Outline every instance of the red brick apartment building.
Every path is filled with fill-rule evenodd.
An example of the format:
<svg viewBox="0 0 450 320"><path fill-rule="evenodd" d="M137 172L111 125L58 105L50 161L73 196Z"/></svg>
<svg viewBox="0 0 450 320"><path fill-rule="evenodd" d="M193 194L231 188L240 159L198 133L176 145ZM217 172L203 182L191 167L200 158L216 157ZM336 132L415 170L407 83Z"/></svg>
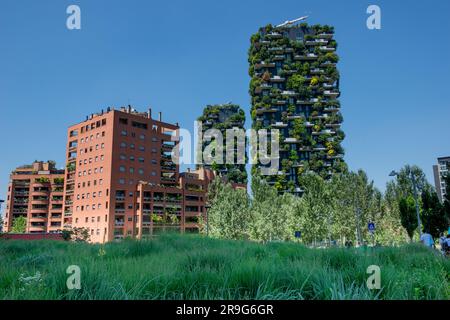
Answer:
<svg viewBox="0 0 450 320"><path fill-rule="evenodd" d="M60 231L62 227L63 195L63 188L64 170L57 170L54 163L50 162L34 162L33 164L22 166L17 168L11 173L6 202L6 209L3 232L10 232L15 218L22 216L27 219L26 233L52 233Z"/></svg>
<svg viewBox="0 0 450 320"><path fill-rule="evenodd" d="M163 230L177 230L183 232L198 232L200 217L205 214L206 189L213 176L212 171L201 169L196 171L179 174L179 166L172 161L172 154L177 154L178 142L178 124L170 124L161 121L161 112L158 120L152 119L151 110L145 113L138 112L129 106L118 110L108 108L105 112L89 115L85 121L68 128L67 163L65 174L63 227L80 227L89 228L92 242L102 242L129 237L139 238L155 234Z"/></svg>

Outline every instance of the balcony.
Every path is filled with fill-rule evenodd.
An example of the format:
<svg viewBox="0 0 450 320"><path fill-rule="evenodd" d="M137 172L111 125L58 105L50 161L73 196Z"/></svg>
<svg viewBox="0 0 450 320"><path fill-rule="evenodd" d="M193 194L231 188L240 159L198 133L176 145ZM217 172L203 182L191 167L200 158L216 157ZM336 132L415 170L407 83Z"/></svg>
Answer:
<svg viewBox="0 0 450 320"><path fill-rule="evenodd" d="M325 96L334 97L334 98L338 96L339 96L340 93L337 91L325 90L324 93Z"/></svg>
<svg viewBox="0 0 450 320"><path fill-rule="evenodd" d="M275 63L268 63L262 62L260 63L255 65L255 69L267 68L271 68L275 67Z"/></svg>
<svg viewBox="0 0 450 320"><path fill-rule="evenodd" d="M336 65L336 63L333 63L329 61L327 61L323 63L319 66L324 67L330 67L328 66L335 67Z"/></svg>
<svg viewBox="0 0 450 320"><path fill-rule="evenodd" d="M29 196L29 191L14 191L14 195L19 196Z"/></svg>
<svg viewBox="0 0 450 320"><path fill-rule="evenodd" d="M319 57L315 54L312 53L305 55L298 55L294 56L294 60L315 60Z"/></svg>
<svg viewBox="0 0 450 320"><path fill-rule="evenodd" d="M302 115L298 115L294 114L295 115L288 115L287 118L289 120L299 119L303 119L304 117Z"/></svg>
<svg viewBox="0 0 450 320"><path fill-rule="evenodd" d="M279 76L272 76L274 77L270 78L270 81L273 82L284 82L286 79Z"/></svg>
<svg viewBox="0 0 450 320"><path fill-rule="evenodd" d="M326 52L334 52L335 50L335 48L331 47L324 46L320 46L319 49L320 50Z"/></svg>
<svg viewBox="0 0 450 320"><path fill-rule="evenodd" d="M161 168L161 170L168 171L176 171L176 166L174 165L162 165Z"/></svg>
<svg viewBox="0 0 450 320"><path fill-rule="evenodd" d="M124 201L125 201L125 195L116 195L115 198L116 201L121 201L119 202Z"/></svg>
<svg viewBox="0 0 450 320"><path fill-rule="evenodd" d="M286 59L285 58L285 56L283 55L275 55L273 58L274 61L278 61Z"/></svg>
<svg viewBox="0 0 450 320"><path fill-rule="evenodd" d="M323 74L324 72L322 69L316 68L314 69L313 69L310 71L312 75L313 74Z"/></svg>
<svg viewBox="0 0 450 320"><path fill-rule="evenodd" d="M325 39L330 39L334 36L333 35L332 33L321 33L317 35L318 38Z"/></svg>
<svg viewBox="0 0 450 320"><path fill-rule="evenodd" d="M286 96L295 96L298 94L294 91L289 90L285 90L281 92L281 95Z"/></svg>
<svg viewBox="0 0 450 320"><path fill-rule="evenodd" d="M125 208L115 208L115 213L125 213Z"/></svg>
<svg viewBox="0 0 450 320"><path fill-rule="evenodd" d="M272 127L275 128L284 128L288 126L288 124L281 122L274 122L276 123L272 124Z"/></svg>
<svg viewBox="0 0 450 320"><path fill-rule="evenodd" d="M281 34L277 32L272 32L267 34L266 33L266 37L273 39L277 39L282 38L282 34Z"/></svg>
<svg viewBox="0 0 450 320"><path fill-rule="evenodd" d="M329 106L324 108L324 112L338 112L340 110L339 107L333 106Z"/></svg>
<svg viewBox="0 0 450 320"><path fill-rule="evenodd" d="M26 209L14 209L12 210L13 214L25 214L29 211Z"/></svg>
<svg viewBox="0 0 450 320"><path fill-rule="evenodd" d="M280 53L284 52L284 51L283 47L271 47L267 50L270 52L280 52Z"/></svg>
<svg viewBox="0 0 450 320"><path fill-rule="evenodd" d="M319 99L317 98L313 98L309 100L299 100L298 99L297 104L307 105L308 104L313 104L319 102Z"/></svg>
<svg viewBox="0 0 450 320"><path fill-rule="evenodd" d="M308 46L314 46L319 44L314 40L307 40L309 41L305 41L305 45Z"/></svg>
<svg viewBox="0 0 450 320"><path fill-rule="evenodd" d="M123 227L125 223L124 224L124 220L115 220L114 223L115 226L118 227Z"/></svg>
<svg viewBox="0 0 450 320"><path fill-rule="evenodd" d="M287 138L283 141L286 143L298 143L299 141L298 139L294 138Z"/></svg>
<svg viewBox="0 0 450 320"><path fill-rule="evenodd" d="M316 44L320 44L325 45L328 43L328 40L321 38L315 40Z"/></svg>

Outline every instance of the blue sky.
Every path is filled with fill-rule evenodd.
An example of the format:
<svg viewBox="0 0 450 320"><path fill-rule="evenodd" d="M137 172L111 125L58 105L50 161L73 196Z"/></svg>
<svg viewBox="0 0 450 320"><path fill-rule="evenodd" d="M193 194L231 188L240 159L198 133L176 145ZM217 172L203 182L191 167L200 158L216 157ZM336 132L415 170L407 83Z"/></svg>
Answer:
<svg viewBox="0 0 450 320"><path fill-rule="evenodd" d="M163 113L163 120L180 123L184 128L192 128L194 120L206 104L232 102L240 104L248 113L249 107L247 53L250 35L269 22L275 24L304 15L310 15L308 22L334 25L339 46L341 82L341 101L344 121L346 160L352 170L363 168L383 191L391 169L397 169L407 163L420 165L432 182L432 166L438 156L450 155L449 132L450 106L446 95L450 87L450 43L448 35L450 28L450 2L446 0L414 2L406 1L306 1L302 0L268 1L123 1L113 0L79 1L47 0L43 1L1 0L0 5L0 100L1 116L0 199L5 197L9 172L18 165L40 160L55 159L60 167L64 165L67 126L83 120L85 115L110 106L120 106L130 103L138 109L146 110L148 106ZM366 9L371 4L380 5L382 12L382 30L368 30L366 26ZM75 3L81 7L82 29L70 31L66 27L66 7Z"/></svg>

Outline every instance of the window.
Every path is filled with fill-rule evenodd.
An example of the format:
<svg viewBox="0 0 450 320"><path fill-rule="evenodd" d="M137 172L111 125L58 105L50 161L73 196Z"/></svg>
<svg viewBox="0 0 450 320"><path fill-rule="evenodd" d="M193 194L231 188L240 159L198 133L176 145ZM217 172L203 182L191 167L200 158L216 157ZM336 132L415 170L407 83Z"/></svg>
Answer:
<svg viewBox="0 0 450 320"><path fill-rule="evenodd" d="M121 185L125 184L125 179L121 178L119 180L119 184L123 184Z"/></svg>
<svg viewBox="0 0 450 320"><path fill-rule="evenodd" d="M134 144L130 144L130 148L133 149L135 149L135 145Z"/></svg>
<svg viewBox="0 0 450 320"><path fill-rule="evenodd" d="M127 125L128 123L128 119L123 118L119 118L119 123L122 124Z"/></svg>
<svg viewBox="0 0 450 320"><path fill-rule="evenodd" d="M141 151L145 151L145 147L144 146L140 146L139 149Z"/></svg>
<svg viewBox="0 0 450 320"><path fill-rule="evenodd" d="M156 176L156 172L154 171L152 171L151 174L152 176Z"/></svg>
<svg viewBox="0 0 450 320"><path fill-rule="evenodd" d="M142 175L144 174L144 170L143 169L139 169L138 172L141 176Z"/></svg>
<svg viewBox="0 0 450 320"><path fill-rule="evenodd" d="M143 157L139 157L138 160L140 163L144 163L144 158Z"/></svg>
<svg viewBox="0 0 450 320"><path fill-rule="evenodd" d="M122 130L121 133L122 136L127 136L127 131L126 130Z"/></svg>
<svg viewBox="0 0 450 320"><path fill-rule="evenodd" d="M145 140L145 135L142 134L138 137L142 140Z"/></svg>
<svg viewBox="0 0 450 320"><path fill-rule="evenodd" d="M125 172L126 170L125 166L120 166L119 169L120 172Z"/></svg>
<svg viewBox="0 0 450 320"><path fill-rule="evenodd" d="M149 126L145 123L142 123L134 121L132 121L132 126L138 128L143 129L147 129L148 127Z"/></svg>
<svg viewBox="0 0 450 320"><path fill-rule="evenodd" d="M134 161L135 159L135 157L134 156L130 156L129 159L130 161Z"/></svg>
<svg viewBox="0 0 450 320"><path fill-rule="evenodd" d="M120 159L122 160L126 160L126 155L122 154L120 154Z"/></svg>
<svg viewBox="0 0 450 320"><path fill-rule="evenodd" d="M134 173L134 169L135 168L131 167L130 166L129 171L132 175Z"/></svg>
<svg viewBox="0 0 450 320"><path fill-rule="evenodd" d="M122 148L126 148L126 146L127 146L125 142L121 142L120 147Z"/></svg>

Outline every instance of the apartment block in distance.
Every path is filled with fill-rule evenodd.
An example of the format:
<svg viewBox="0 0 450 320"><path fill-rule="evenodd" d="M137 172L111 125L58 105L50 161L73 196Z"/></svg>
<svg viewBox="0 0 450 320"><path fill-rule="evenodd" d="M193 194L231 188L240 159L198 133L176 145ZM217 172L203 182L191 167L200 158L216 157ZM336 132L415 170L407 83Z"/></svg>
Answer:
<svg viewBox="0 0 450 320"><path fill-rule="evenodd" d="M448 173L449 175L450 165L450 157L441 157L436 160L438 160L438 164L433 166L433 169L435 185L436 191L441 202L442 202L444 197L446 193L446 187L447 187L445 183L444 178Z"/></svg>
<svg viewBox="0 0 450 320"><path fill-rule="evenodd" d="M334 28L326 25L310 25L298 22L305 19L298 19L276 26L268 25L259 29L257 33L252 35L249 53L249 72L251 79L249 92L252 99L251 115L253 129L278 129L280 133L280 158L278 174L264 177L281 192L302 193L298 178L305 172L312 171L327 179L333 174L344 171L346 166L343 160L344 151L341 145L344 135L341 126L343 119L340 109L339 73L337 69L338 56L336 53L337 43L334 39ZM253 166L252 173L258 175L260 166Z"/></svg>
<svg viewBox="0 0 450 320"><path fill-rule="evenodd" d="M54 162L39 162L37 161L32 164L23 166L17 168L11 173L6 202L6 209L3 232L11 232L15 219L22 216L26 218L26 233L55 233L62 230L63 193L64 181L64 170L56 170Z"/></svg>
<svg viewBox="0 0 450 320"><path fill-rule="evenodd" d="M178 125L161 122L161 112L158 120L152 118L151 111L141 113L129 106L116 110L109 108L104 112L89 115L84 122L71 126L68 130L66 180L64 192L64 227L69 228L88 228L92 242L103 242L130 237L138 238L165 230L190 231L198 231L200 218L205 212L205 198L208 181L213 178L209 170L202 170L179 174L179 165L172 159L176 159L178 146Z"/></svg>

